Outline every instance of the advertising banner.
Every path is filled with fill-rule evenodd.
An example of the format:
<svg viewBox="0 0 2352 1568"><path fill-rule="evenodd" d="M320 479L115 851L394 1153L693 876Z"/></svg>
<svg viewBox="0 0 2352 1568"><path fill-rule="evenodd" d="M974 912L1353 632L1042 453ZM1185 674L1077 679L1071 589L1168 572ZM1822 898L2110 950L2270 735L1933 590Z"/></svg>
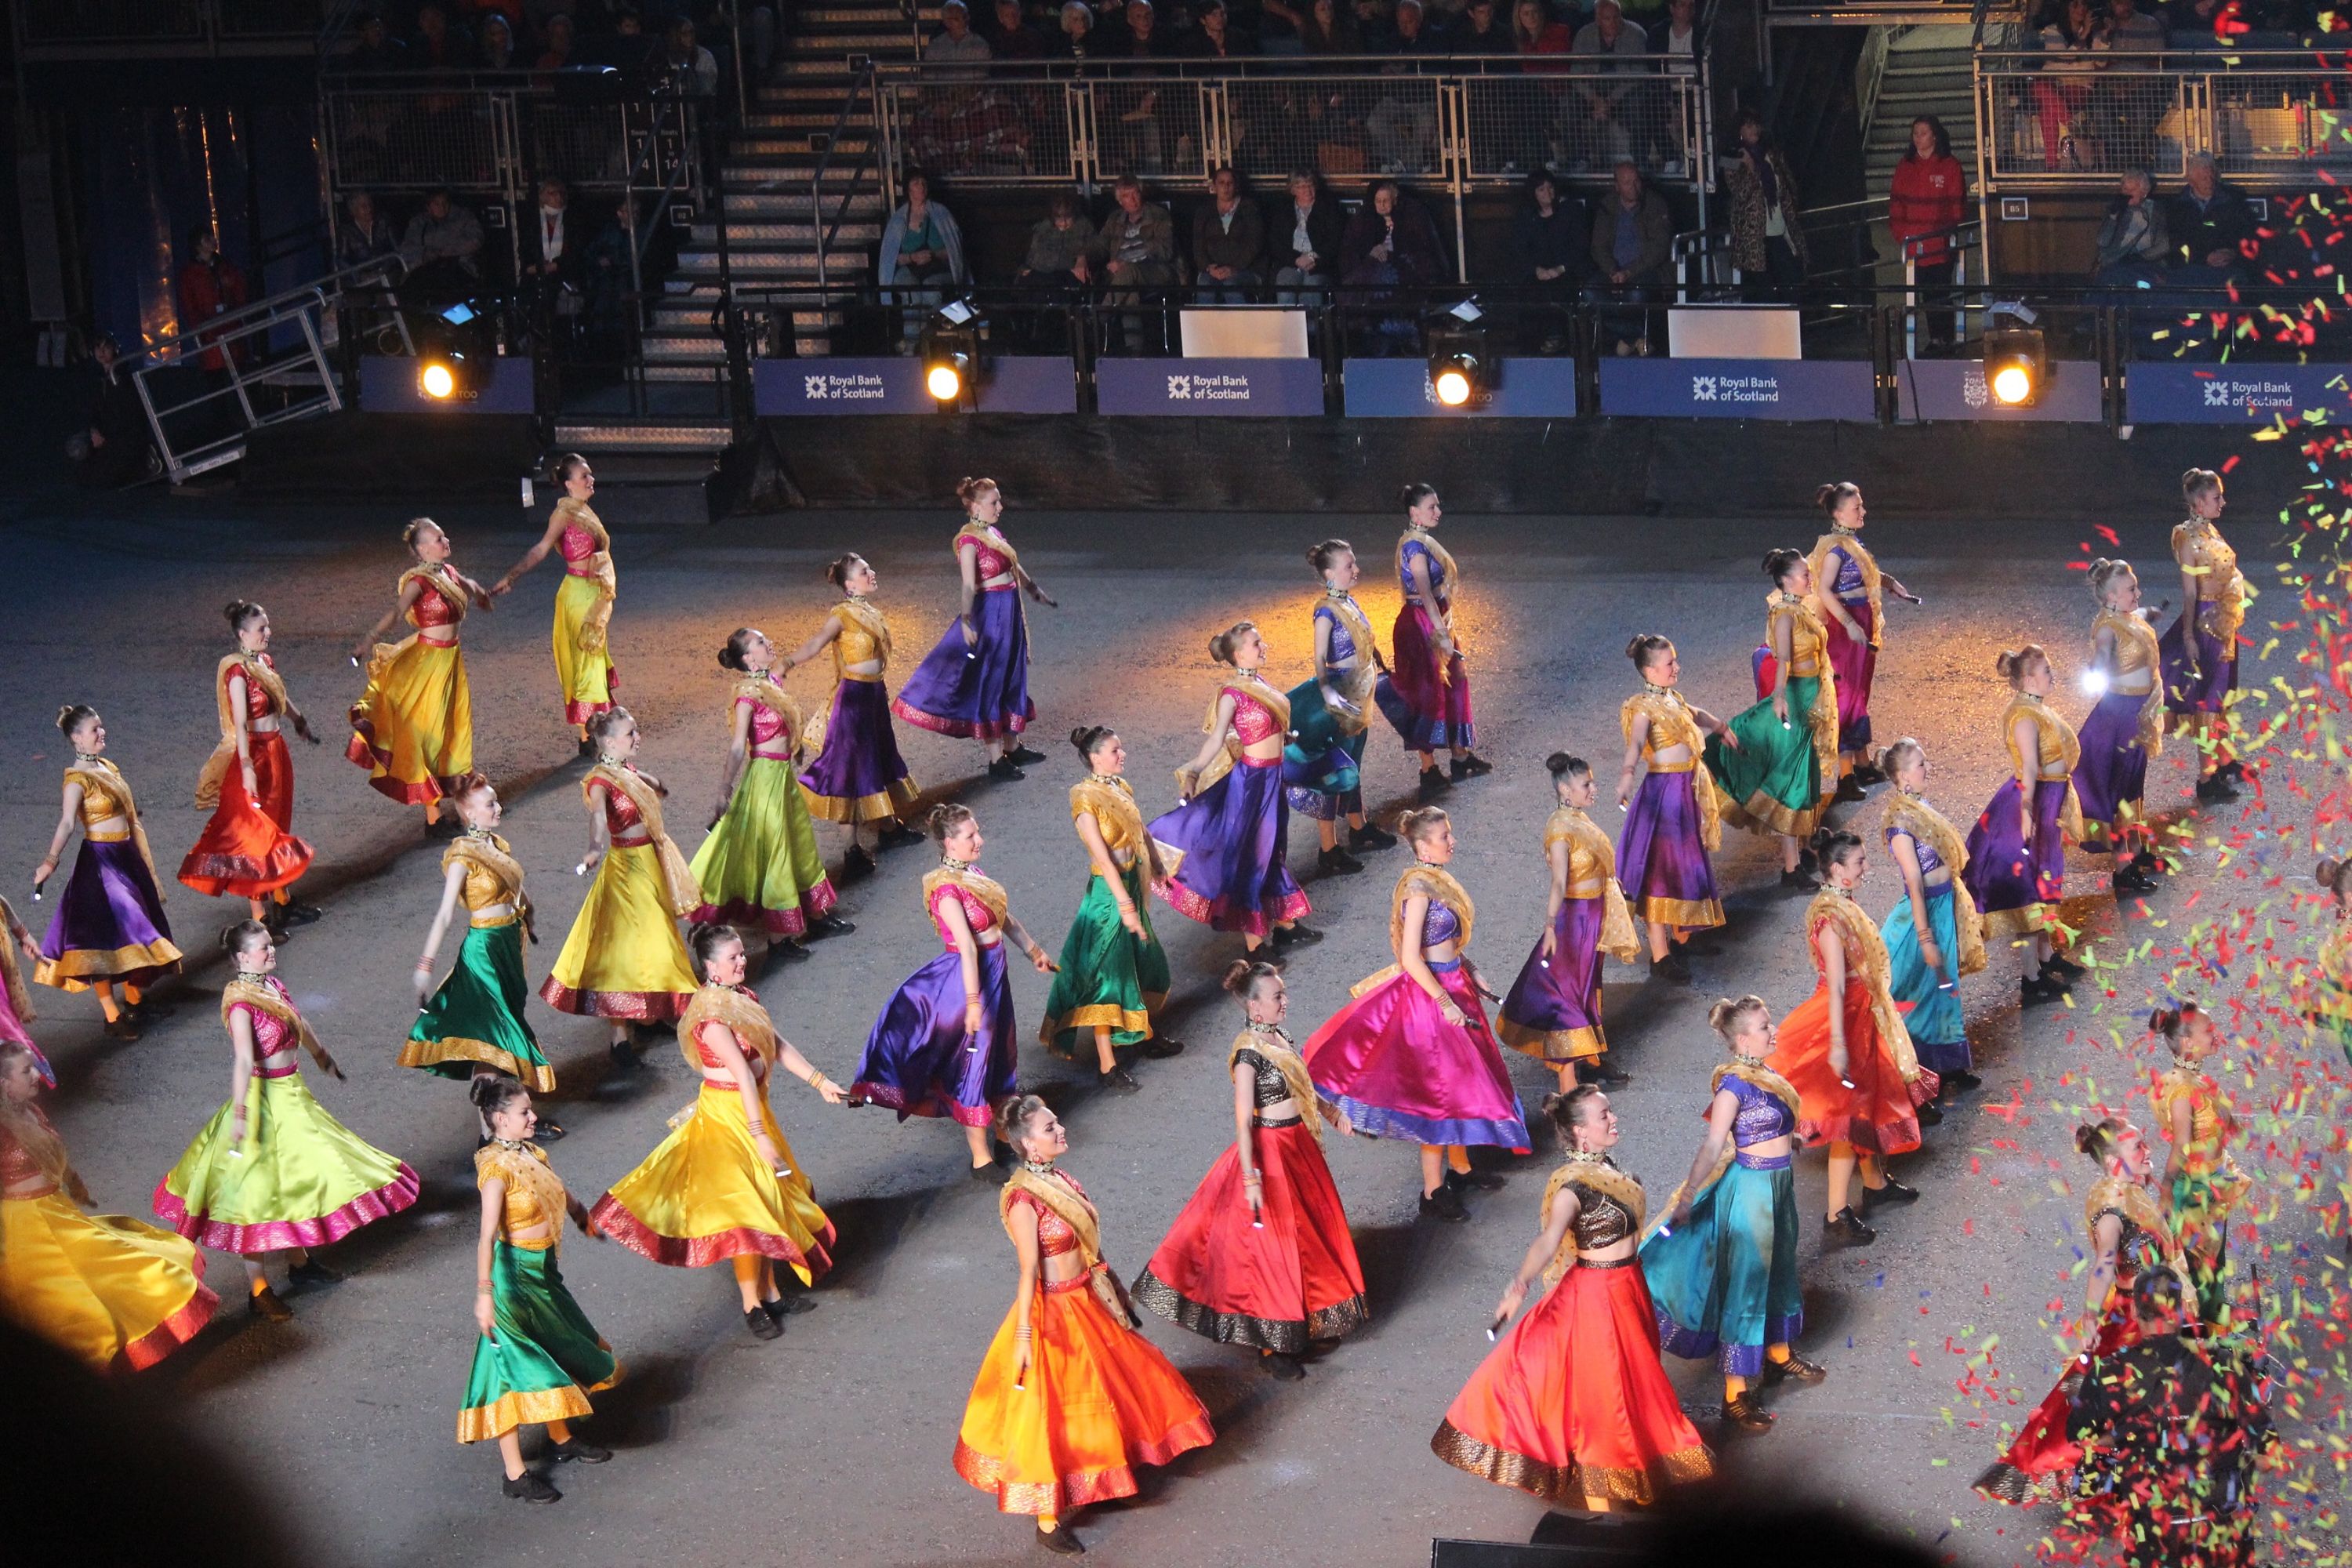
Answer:
<svg viewBox="0 0 2352 1568"><path fill-rule="evenodd" d="M1601 359L1599 367L1601 412L1609 416L1821 421L1872 422L1875 419L1873 366L1863 361L1792 361L1760 359L1673 359L1617 357Z"/></svg>
<svg viewBox="0 0 2352 1568"><path fill-rule="evenodd" d="M941 408L925 389L922 361L915 357L875 356L760 360L753 362L755 412L761 416L913 415L936 415ZM975 410L984 413L1071 414L1077 408L1074 361L1065 356L983 356L972 395Z"/></svg>
<svg viewBox="0 0 2352 1568"><path fill-rule="evenodd" d="M373 413L457 415L481 414L530 415L535 412L535 390L532 361L520 357L495 357L488 362L489 377L478 392L441 400L427 396L417 384L424 361L415 358L369 355L360 361L359 408Z"/></svg>
<svg viewBox="0 0 2352 1568"><path fill-rule="evenodd" d="M1321 365L1315 360L1227 358L1192 359L1101 359L1096 363L1097 407L1103 416L1316 416L1325 413Z"/></svg>
<svg viewBox="0 0 2352 1568"><path fill-rule="evenodd" d="M1426 360L1416 357L1348 359L1342 367L1345 412L1350 417L1497 417L1573 418L1576 414L1576 365L1571 358L1505 358L1496 363L1496 385L1475 393L1467 405L1450 408L1439 403L1432 390Z"/></svg>
<svg viewBox="0 0 2352 1568"><path fill-rule="evenodd" d="M2194 364L2173 363L2133 363L2127 367L2126 380L2127 418L2136 423L2271 425L2283 418L2289 426L2303 424L2305 412L2318 411L2327 425L2352 423L2352 364Z"/></svg>
<svg viewBox="0 0 2352 1568"><path fill-rule="evenodd" d="M2100 370L2095 361L2052 361L2049 376L2034 404L2023 406L2002 405L1990 395L1982 363L1975 359L1898 360L1895 369L1900 421L2101 422L2104 418Z"/></svg>

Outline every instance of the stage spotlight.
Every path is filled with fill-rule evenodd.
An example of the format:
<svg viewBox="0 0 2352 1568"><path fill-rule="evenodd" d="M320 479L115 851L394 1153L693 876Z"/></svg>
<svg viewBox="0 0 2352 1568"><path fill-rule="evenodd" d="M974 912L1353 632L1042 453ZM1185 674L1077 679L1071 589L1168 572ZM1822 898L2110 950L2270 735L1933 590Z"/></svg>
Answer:
<svg viewBox="0 0 2352 1568"><path fill-rule="evenodd" d="M2007 321L2007 324L1988 326L1982 337L1982 355L1987 388L1993 401L2009 407L2031 406L2037 401L2048 379L2048 357L2044 335L2034 323L2038 318L2021 304L1996 304L1987 312L1992 321Z"/></svg>
<svg viewBox="0 0 2352 1568"><path fill-rule="evenodd" d="M1424 329L1432 395L1442 406L1459 409L1470 404L1476 394L1493 389L1493 367L1482 312L1474 300L1465 300L1432 321Z"/></svg>
<svg viewBox="0 0 2352 1568"><path fill-rule="evenodd" d="M980 372L980 317L969 302L958 300L944 305L923 328L919 347L926 392L944 409L958 408L973 390Z"/></svg>
<svg viewBox="0 0 2352 1568"><path fill-rule="evenodd" d="M419 374L419 386L425 395L436 400L448 400L457 390L457 377L453 367L444 360L435 359L425 362Z"/></svg>

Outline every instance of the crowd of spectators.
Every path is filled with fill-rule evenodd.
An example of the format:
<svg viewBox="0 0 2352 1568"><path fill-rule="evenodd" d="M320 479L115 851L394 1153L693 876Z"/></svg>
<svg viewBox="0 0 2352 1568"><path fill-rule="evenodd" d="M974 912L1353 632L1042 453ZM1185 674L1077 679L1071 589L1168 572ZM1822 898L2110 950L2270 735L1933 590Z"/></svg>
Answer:
<svg viewBox="0 0 2352 1568"><path fill-rule="evenodd" d="M2093 282L2105 289L2214 289L2248 282L2260 227L2253 208L2242 190L2220 177L2210 154L2190 153L2182 187L2169 197L2159 196L2147 172L2137 169L2125 173L2096 237Z"/></svg>
<svg viewBox="0 0 2352 1568"><path fill-rule="evenodd" d="M935 40L953 33L958 42L940 57L950 60L1152 58L1202 61L1265 56L1388 55L1444 57L1695 55L1695 4L1678 9L1665 0L973 0L959 24L947 15L968 0L948 0ZM985 56L973 51L967 37L987 47Z"/></svg>
<svg viewBox="0 0 2352 1568"><path fill-rule="evenodd" d="M719 94L723 71L731 69L739 28L744 66L757 80L772 68L777 43L777 12L772 5L730 0L419 0L364 14L354 26L352 44L335 58L336 68L357 73L505 71L551 72L571 67L609 67L643 80L666 79L688 97L711 100Z"/></svg>

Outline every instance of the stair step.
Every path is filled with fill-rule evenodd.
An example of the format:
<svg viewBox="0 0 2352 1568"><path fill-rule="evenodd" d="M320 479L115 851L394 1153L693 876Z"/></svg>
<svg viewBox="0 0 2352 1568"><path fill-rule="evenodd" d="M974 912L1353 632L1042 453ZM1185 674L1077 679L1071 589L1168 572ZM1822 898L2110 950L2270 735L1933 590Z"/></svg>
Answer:
<svg viewBox="0 0 2352 1568"><path fill-rule="evenodd" d="M569 423L558 420L554 443L558 447L593 452L629 451L654 452L719 451L732 443L732 426L721 422L633 424L593 422Z"/></svg>
<svg viewBox="0 0 2352 1568"><path fill-rule="evenodd" d="M731 216L727 229L730 247L806 247L813 250L826 225L805 223L761 223L741 221ZM833 245L841 248L859 247L878 243L883 226L875 222L845 221L834 234ZM691 230L691 243L697 247L714 247L717 242L717 225L698 222ZM825 224L829 226L832 215L828 212Z"/></svg>

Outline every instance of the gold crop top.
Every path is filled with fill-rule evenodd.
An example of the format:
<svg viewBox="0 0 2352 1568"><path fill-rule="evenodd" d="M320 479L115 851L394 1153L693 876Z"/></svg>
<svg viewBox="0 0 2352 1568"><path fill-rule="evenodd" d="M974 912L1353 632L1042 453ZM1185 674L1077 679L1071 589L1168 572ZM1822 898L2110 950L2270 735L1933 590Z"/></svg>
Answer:
<svg viewBox="0 0 2352 1568"><path fill-rule="evenodd" d="M2115 643L2115 675L2122 678L2155 668L2158 661L2158 637L2141 615L2102 610L2093 622L2095 643L2097 631L2103 628L2112 632Z"/></svg>
<svg viewBox="0 0 2352 1568"><path fill-rule="evenodd" d="M2013 774L2021 782L2028 781L2026 763L2014 740L2016 721L2021 717L2031 717L2039 732L2040 778L2046 781L2068 778L2080 757L2080 744L2074 730L2065 721L2030 696L2021 693L2015 698L2002 719L2003 736L2011 755Z"/></svg>
<svg viewBox="0 0 2352 1568"><path fill-rule="evenodd" d="M1826 653L1824 631L1816 616L1805 612L1801 601L1795 604L1774 603L1768 616L1768 640L1777 637L1777 623L1784 617L1790 622L1790 677L1810 679L1820 676Z"/></svg>
<svg viewBox="0 0 2352 1568"><path fill-rule="evenodd" d="M507 1146L494 1142L484 1147L477 1155L478 1188L484 1188L494 1179L504 1182L502 1226L504 1240L516 1249L534 1252L549 1250L559 1245L564 1188L536 1145ZM518 1239L524 1233L535 1230L543 1234Z"/></svg>
<svg viewBox="0 0 2352 1568"><path fill-rule="evenodd" d="M1565 894L1567 898L1583 900L1602 897L1604 880L1614 874L1614 855L1605 837L1598 833L1584 813L1565 805L1556 808L1547 822L1542 843L1548 855L1555 844L1565 843L1569 848L1569 864Z"/></svg>
<svg viewBox="0 0 2352 1568"><path fill-rule="evenodd" d="M509 894L506 880L476 862L468 860L460 896L468 912L505 905L508 912L485 920L469 918L469 925L477 929L494 929L512 923L518 916Z"/></svg>
<svg viewBox="0 0 2352 1568"><path fill-rule="evenodd" d="M96 842L119 842L131 837L128 829L100 835L91 830L98 825L130 816L129 797L124 791L109 787L95 768L78 768L71 771L72 777L82 785L83 792L79 809L80 822L86 837Z"/></svg>

